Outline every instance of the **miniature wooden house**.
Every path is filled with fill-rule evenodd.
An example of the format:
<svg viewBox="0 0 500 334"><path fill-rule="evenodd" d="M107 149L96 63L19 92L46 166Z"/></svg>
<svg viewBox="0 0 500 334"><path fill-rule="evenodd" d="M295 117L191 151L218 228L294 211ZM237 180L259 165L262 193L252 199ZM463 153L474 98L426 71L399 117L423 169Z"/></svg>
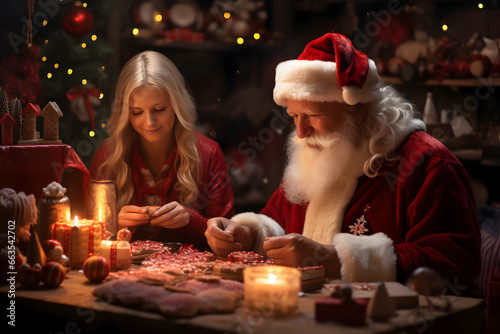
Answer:
<svg viewBox="0 0 500 334"><path fill-rule="evenodd" d="M6 93L0 86L0 118L2 117L9 112L9 107L8 98ZM2 128L0 125L0 140L2 137L2 132L1 128Z"/></svg>
<svg viewBox="0 0 500 334"><path fill-rule="evenodd" d="M19 140L23 139L22 138L22 128L23 124L22 113L22 106L20 101L18 98L14 98L9 101L9 112L15 122L13 128L13 144L18 144Z"/></svg>
<svg viewBox="0 0 500 334"><path fill-rule="evenodd" d="M50 101L43 109L41 112L41 115L44 119L44 140L59 140L59 118L63 116L62 112L56 102Z"/></svg>
<svg viewBox="0 0 500 334"><path fill-rule="evenodd" d="M11 115L7 113L6 113L0 118L0 122L2 130L2 145L12 145L13 143L13 129L15 122Z"/></svg>
<svg viewBox="0 0 500 334"><path fill-rule="evenodd" d="M28 105L23 109L22 114L23 121L22 136L23 140L32 140L36 139L36 118L40 116L41 112L40 106L37 104L28 103Z"/></svg>

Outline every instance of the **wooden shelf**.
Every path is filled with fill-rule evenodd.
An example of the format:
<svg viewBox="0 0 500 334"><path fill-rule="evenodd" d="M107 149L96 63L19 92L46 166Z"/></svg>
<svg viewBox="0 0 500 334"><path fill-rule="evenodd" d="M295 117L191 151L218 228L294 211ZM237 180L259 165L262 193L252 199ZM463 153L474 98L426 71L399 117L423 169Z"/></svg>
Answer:
<svg viewBox="0 0 500 334"><path fill-rule="evenodd" d="M222 51L230 51L251 49L259 49L264 50L276 48L277 44L274 40L266 41L255 41L249 40L240 46L236 43L209 41L197 42L175 41L169 41L164 39L156 38L127 37L122 37L122 41L125 45L130 44L140 45L146 47L165 48L193 50Z"/></svg>
<svg viewBox="0 0 500 334"><path fill-rule="evenodd" d="M420 82L411 82L428 86L450 86L465 87L488 86L500 86L500 77L496 78L490 78L484 78L478 79L474 78L462 79L445 79L440 81L435 79L431 79ZM409 84L411 83L406 83L397 77L391 76L380 76L381 81L392 84L404 85L405 84Z"/></svg>

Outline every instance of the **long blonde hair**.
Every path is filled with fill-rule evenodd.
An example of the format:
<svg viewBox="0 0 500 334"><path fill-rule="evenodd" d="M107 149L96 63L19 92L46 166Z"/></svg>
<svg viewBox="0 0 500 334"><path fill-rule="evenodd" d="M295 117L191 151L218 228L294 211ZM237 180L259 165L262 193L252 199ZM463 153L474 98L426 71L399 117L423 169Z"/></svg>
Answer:
<svg viewBox="0 0 500 334"><path fill-rule="evenodd" d="M169 95L176 117L174 128L174 133L177 150L174 166L176 170L178 182L173 187L180 195L179 202L189 208L199 192L197 185L200 177L201 163L196 146L194 127L196 119L196 111L194 102L186 87L184 79L175 65L166 57L158 52L150 51L145 51L134 56L124 65L118 79L116 86L113 111L108 124L108 132L109 136L105 144L112 148L111 153L97 169L97 177L114 180L117 188L117 204L119 209L130 202L134 193L131 168L128 160L131 155L131 150L138 135L131 125L129 118L129 98L132 92L138 87L146 85L152 85L165 90Z"/></svg>

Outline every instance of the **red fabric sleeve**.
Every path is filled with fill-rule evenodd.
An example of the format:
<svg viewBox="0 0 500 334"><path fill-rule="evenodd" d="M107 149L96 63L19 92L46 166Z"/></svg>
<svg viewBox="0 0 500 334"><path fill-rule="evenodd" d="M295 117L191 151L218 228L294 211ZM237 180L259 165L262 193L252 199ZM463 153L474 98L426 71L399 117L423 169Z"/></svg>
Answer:
<svg viewBox="0 0 500 334"><path fill-rule="evenodd" d="M277 222L282 227L286 230L285 225L283 221L283 214L278 212L277 208L284 208L285 206L284 204L285 198L282 193L280 186L272 195L267 202L265 207L260 211L260 213L268 216Z"/></svg>
<svg viewBox="0 0 500 334"><path fill-rule="evenodd" d="M436 269L450 284L449 289L459 290L469 284L478 275L480 267L480 236L475 205L466 172L457 160L440 159L434 164L429 164L421 176L418 171L414 171L415 175L399 188L402 193L397 197L407 199L409 203L399 203L406 206L407 230L404 242L394 245L397 257L398 275L408 277L412 271L421 266L426 266Z"/></svg>
<svg viewBox="0 0 500 334"><path fill-rule="evenodd" d="M268 216L273 219L288 233L295 233L302 234L305 218L305 214L307 209L307 205L294 205L289 202L284 195L281 185L272 195L260 213Z"/></svg>

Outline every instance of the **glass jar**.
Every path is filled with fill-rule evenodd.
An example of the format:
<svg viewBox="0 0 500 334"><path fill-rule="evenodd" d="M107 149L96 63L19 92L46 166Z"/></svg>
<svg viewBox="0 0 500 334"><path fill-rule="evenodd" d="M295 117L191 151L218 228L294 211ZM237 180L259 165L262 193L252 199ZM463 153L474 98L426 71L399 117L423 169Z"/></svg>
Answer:
<svg viewBox="0 0 500 334"><path fill-rule="evenodd" d="M71 212L70 199L65 194L67 189L55 182L53 182L43 189L44 197L40 198L37 203L38 213L38 217L36 227L35 229L41 243L51 238L49 230L50 225L61 220L69 220Z"/></svg>
<svg viewBox="0 0 500 334"><path fill-rule="evenodd" d="M116 200L116 189L115 182L111 180L91 180L90 183L88 193L86 209L86 218L94 220L104 222L106 231L110 233L113 237L116 236L118 228L117 223Z"/></svg>

